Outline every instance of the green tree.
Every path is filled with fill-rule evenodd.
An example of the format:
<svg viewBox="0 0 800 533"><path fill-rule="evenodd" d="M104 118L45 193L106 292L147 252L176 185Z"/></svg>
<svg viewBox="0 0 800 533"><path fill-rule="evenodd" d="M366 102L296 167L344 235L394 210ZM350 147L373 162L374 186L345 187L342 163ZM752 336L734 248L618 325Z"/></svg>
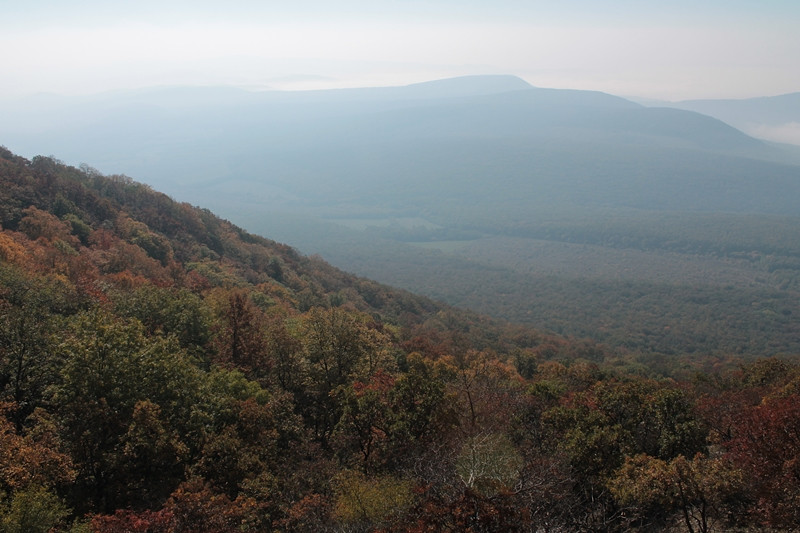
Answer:
<svg viewBox="0 0 800 533"><path fill-rule="evenodd" d="M71 513L62 500L43 486L31 485L25 489L15 492L10 500L0 507L0 524L4 533L47 533L54 530L58 525L63 524L64 519Z"/></svg>
<svg viewBox="0 0 800 533"><path fill-rule="evenodd" d="M121 455L118 475L124 477L128 494L138 495L141 502L161 502L169 495L176 484L183 478L184 464L189 451L187 445L182 442L176 430L169 428L163 420L160 406L147 399L139 401L135 404L127 430L120 440Z"/></svg>
<svg viewBox="0 0 800 533"><path fill-rule="evenodd" d="M634 457L628 457L613 479L609 481L610 490L619 503L634 513L635 522L642 526L657 527L664 525L652 521L671 519L676 512L689 533L709 533L715 521L725 519L732 510L727 504L743 487L742 472L736 469L725 458L713 458L700 454L689 460L680 455L668 461L642 454Z"/></svg>
<svg viewBox="0 0 800 533"><path fill-rule="evenodd" d="M19 430L23 421L38 406L42 405L45 389L57 380L57 370L63 362L55 348L56 333L63 328L63 315L74 311L73 303L76 299L73 288L62 280L25 273L12 266L0 265L0 400L15 402L17 408L13 415L15 424Z"/></svg>
<svg viewBox="0 0 800 533"><path fill-rule="evenodd" d="M393 366L394 362L389 354L388 337L375 329L369 327L365 316L338 308L328 309L314 308L304 316L301 329L306 365L306 380L302 396L298 400L298 406L314 432L315 438L327 446L328 440L342 413L342 406L334 395L339 389L358 379L366 380L376 370Z"/></svg>
<svg viewBox="0 0 800 533"><path fill-rule="evenodd" d="M378 369L366 382L358 381L341 389L338 398L344 410L336 428L336 443L339 452L347 459L349 453L357 454L361 468L366 471L391 471L407 466L421 454L432 440L442 441L447 439L457 420L452 404L446 401L445 384L434 365L417 354L410 354L406 360L407 372L395 376Z"/></svg>
<svg viewBox="0 0 800 533"><path fill-rule="evenodd" d="M138 319L145 326L148 335L160 334L165 336L174 335L178 340L181 347L186 349L192 355L203 356L211 337L211 328L212 316L209 308L200 297L184 289L164 288L147 284L132 290L118 291L113 294L114 307L116 312L124 316Z"/></svg>
<svg viewBox="0 0 800 533"><path fill-rule="evenodd" d="M100 309L75 316L71 323L71 333L61 345L65 362L61 372L61 381L52 390L51 398L65 427L65 437L79 472L73 496L80 502L105 512L130 505L143 503L136 498L162 493L165 489L161 484L177 482L172 477L148 480L131 479L130 464L136 464L138 449L135 443L142 438L142 432L156 432L169 439L175 451L182 449L181 441L190 449L202 440L202 420L197 408L202 405L202 375L181 352L174 340L157 337L149 338L144 335L144 329L139 321L116 319ZM131 489L149 481L153 484L144 491ZM124 452L126 441L132 454L126 458ZM175 431L180 439L172 437Z"/></svg>

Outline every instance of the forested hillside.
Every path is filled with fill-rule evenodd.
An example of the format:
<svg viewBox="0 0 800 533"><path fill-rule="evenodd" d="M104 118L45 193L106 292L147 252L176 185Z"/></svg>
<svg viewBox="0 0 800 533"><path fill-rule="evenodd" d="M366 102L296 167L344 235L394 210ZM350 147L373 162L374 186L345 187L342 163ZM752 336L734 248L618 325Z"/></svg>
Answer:
<svg viewBox="0 0 800 533"><path fill-rule="evenodd" d="M177 202L125 176L104 176L89 167L78 169L41 156L28 161L2 148L0 162L0 528L9 532L448 531L650 531L672 527L691 532L729 528L791 530L800 526L800 366L796 360L771 358L742 362L723 353L697 359L653 357L497 322L344 273L319 260L249 233L203 209Z"/></svg>

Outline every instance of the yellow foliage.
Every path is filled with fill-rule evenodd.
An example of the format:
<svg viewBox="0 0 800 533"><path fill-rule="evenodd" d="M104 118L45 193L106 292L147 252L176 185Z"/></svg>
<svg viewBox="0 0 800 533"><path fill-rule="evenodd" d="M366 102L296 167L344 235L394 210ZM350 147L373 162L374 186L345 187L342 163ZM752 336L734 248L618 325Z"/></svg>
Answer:
<svg viewBox="0 0 800 533"><path fill-rule="evenodd" d="M347 523L364 522L373 523L380 522L408 508L413 502L413 486L411 482L406 480L400 480L390 476L385 476L370 478L359 472L353 471L344 471L334 479L334 488L336 496L334 514L338 520Z"/></svg>
<svg viewBox="0 0 800 533"><path fill-rule="evenodd" d="M0 406L0 484L15 490L22 489L31 485L48 486L72 482L76 475L70 457L58 451L59 444L53 422L40 410L36 410L30 418L34 423L28 434L22 435L17 433L12 423L3 415L13 408L13 404L3 403Z"/></svg>
<svg viewBox="0 0 800 533"><path fill-rule="evenodd" d="M22 261L26 254L25 248L17 242L10 236L6 233L0 233L0 259L13 263L18 263Z"/></svg>

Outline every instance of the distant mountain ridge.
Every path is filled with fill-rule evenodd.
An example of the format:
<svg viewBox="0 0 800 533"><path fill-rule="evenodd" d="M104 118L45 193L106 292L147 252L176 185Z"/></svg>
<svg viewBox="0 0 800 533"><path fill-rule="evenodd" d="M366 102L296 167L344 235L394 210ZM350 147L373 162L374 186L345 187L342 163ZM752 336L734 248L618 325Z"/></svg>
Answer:
<svg viewBox="0 0 800 533"><path fill-rule="evenodd" d="M418 192L430 196L432 174L443 180L442 188L466 171L471 177L459 181L463 194L483 196L483 190L469 188L491 178L509 184L542 182L536 194L542 202L559 181L567 187L575 180L597 182L605 174L621 183L604 189L628 206L646 207L657 199L624 198L639 182L622 185L627 180L639 180L631 174L631 156L644 173L662 174L662 159L670 163L706 158L703 167L738 168L743 164L718 158L749 158L747 166L762 165L755 160L786 161L785 152L749 137L712 118L684 111L648 108L621 98L599 92L535 88L514 76L476 76L435 81L399 87L293 92L255 92L218 88L165 88L104 95L5 110L0 139L15 151L31 156L40 152L58 154L69 162L93 161L102 171L132 174L166 192L215 209L219 200L235 201L238 187L251 190L242 200L252 201L254 194L263 206L282 207L289 198L294 210L330 188L350 198L369 189L402 190L406 205L416 205L415 189L408 185L421 178L426 186ZM755 173L766 177L782 171L769 162ZM752 190L741 195L740 208L750 209ZM569 194L558 201L584 202L582 195ZM325 192L327 200L340 203L345 199ZM368 202L383 201L371 194ZM727 201L724 209L738 208Z"/></svg>
<svg viewBox="0 0 800 533"><path fill-rule="evenodd" d="M707 99L679 101L674 104L680 108L694 111L713 116L724 116L733 122L749 121L754 123L763 122L771 124L779 124L794 121L800 121L800 92L774 96L740 99Z"/></svg>
<svg viewBox="0 0 800 533"><path fill-rule="evenodd" d="M756 137L774 141L800 145L800 92L775 96L741 99L716 99L690 100L658 104L691 111L717 118L736 128Z"/></svg>

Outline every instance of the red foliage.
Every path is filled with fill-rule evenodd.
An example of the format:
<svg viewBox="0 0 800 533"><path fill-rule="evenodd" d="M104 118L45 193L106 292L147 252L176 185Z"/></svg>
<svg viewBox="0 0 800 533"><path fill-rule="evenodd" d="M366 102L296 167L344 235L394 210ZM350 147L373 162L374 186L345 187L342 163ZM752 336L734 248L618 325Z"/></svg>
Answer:
<svg viewBox="0 0 800 533"><path fill-rule="evenodd" d="M92 531L96 533L171 533L174 529L174 514L167 510L153 511L147 510L140 512L136 512L129 510L118 510L112 515L99 515L92 518L90 526Z"/></svg>
<svg viewBox="0 0 800 533"><path fill-rule="evenodd" d="M251 498L240 496L232 501L227 495L216 493L199 478L182 484L172 495L164 508L173 515L174 531L179 531L183 533L226 533L231 531L254 530L259 530L263 529L265 517L262 512L262 506Z"/></svg>
<svg viewBox="0 0 800 533"><path fill-rule="evenodd" d="M457 531L471 533L486 532L509 533L527 531L535 529L527 509L523 506L516 505L514 499L508 495L500 495L490 498L484 497L468 489L453 501L445 502L434 499L423 500L412 512L412 516L381 531L387 532L428 533L443 531Z"/></svg>
<svg viewBox="0 0 800 533"><path fill-rule="evenodd" d="M382 369L378 369L375 374L371 376L370 381L366 384L360 381L353 382L353 388L358 399L368 392L376 392L383 398L394 386L396 381L394 377L387 373Z"/></svg>
<svg viewBox="0 0 800 533"><path fill-rule="evenodd" d="M311 494L304 497L299 501L293 504L286 513L286 517L277 522L275 525L285 531L319 531L324 529L324 527L330 523L330 504L324 496L317 494Z"/></svg>
<svg viewBox="0 0 800 533"><path fill-rule="evenodd" d="M766 525L796 527L800 522L800 394L782 398L770 399L742 414L734 428L734 438L728 445L732 458L749 476L751 487L750 492L756 503L752 511L764 521Z"/></svg>
<svg viewBox="0 0 800 533"><path fill-rule="evenodd" d="M417 352L431 359L435 359L452 353L453 349L452 342L439 332L431 330L425 330L415 327L416 331L406 333L407 340L401 343L401 348L408 353Z"/></svg>

